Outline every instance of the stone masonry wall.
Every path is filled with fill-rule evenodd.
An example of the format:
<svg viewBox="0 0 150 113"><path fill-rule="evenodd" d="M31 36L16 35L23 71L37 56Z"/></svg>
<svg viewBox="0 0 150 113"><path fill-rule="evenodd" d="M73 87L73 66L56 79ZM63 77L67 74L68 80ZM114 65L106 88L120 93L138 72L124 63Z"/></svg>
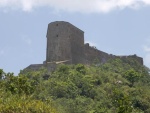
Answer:
<svg viewBox="0 0 150 113"><path fill-rule="evenodd" d="M48 25L47 38L47 53L46 62L60 61L65 60L71 59L71 52L70 41L69 36L70 38L70 32L68 26L69 25L62 22L53 22Z"/></svg>
<svg viewBox="0 0 150 113"><path fill-rule="evenodd" d="M70 23L70 38L71 50L72 60L72 64L74 64L83 63L84 61L84 49L83 51L84 47L83 49L84 45L84 32L76 27L71 25Z"/></svg>
<svg viewBox="0 0 150 113"><path fill-rule="evenodd" d="M70 63L72 64L82 63L84 58L83 45L84 47L84 32L76 27L67 22L60 22L56 21L58 22L53 22L48 25L47 38L47 55L46 62L61 61L66 60L70 60Z"/></svg>
<svg viewBox="0 0 150 113"><path fill-rule="evenodd" d="M36 65L36 64L28 66L27 68L33 69L36 70L41 67L47 67L49 71L50 70L53 70L56 66L56 62L61 61L68 61L63 63L70 64L79 64L77 63L87 64L89 65L93 63L95 59L96 61L97 59L100 63L104 63L108 61L109 59L118 58L125 59L130 57L136 59L142 66L143 64L143 58L139 57L135 55L125 56L117 56L110 54L106 53L95 48L96 47L92 47L87 43L88 44L84 44L84 32L78 28L71 24L67 22L61 21L55 21L57 22L53 22L48 25L47 34L47 41L46 60L43 64L40 64Z"/></svg>
<svg viewBox="0 0 150 113"><path fill-rule="evenodd" d="M53 22L48 25L47 36L47 55L46 62L52 62L57 61L70 60L69 64L76 64L80 63L85 64L92 64L96 59L100 61L98 62L104 63L110 59L116 58L120 58L125 59L123 58L131 57L137 59L143 66L143 59L140 57L134 55L128 56L117 56L110 54L104 52L99 50L94 47L92 47L88 44L84 44L84 32L78 28L71 24L67 22L61 21L55 21L57 22Z"/></svg>
<svg viewBox="0 0 150 113"><path fill-rule="evenodd" d="M116 56L108 54L99 50L94 47L89 46L88 42L87 44L85 44L84 48L85 60L85 64L91 64L95 61L93 60L98 60L99 62L104 63L110 59L116 58Z"/></svg>

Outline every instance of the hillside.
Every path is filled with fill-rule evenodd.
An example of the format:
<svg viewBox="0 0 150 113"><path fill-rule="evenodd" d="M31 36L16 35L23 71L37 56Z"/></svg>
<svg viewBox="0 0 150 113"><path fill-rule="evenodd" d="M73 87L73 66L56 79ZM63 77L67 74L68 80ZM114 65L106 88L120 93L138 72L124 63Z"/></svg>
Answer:
<svg viewBox="0 0 150 113"><path fill-rule="evenodd" d="M1 68L0 73L0 109L0 113L21 113L19 112L26 113L150 113L150 77L148 68L140 64L136 60L131 58L123 59L116 59L110 60L106 63L102 64L96 59L91 66L79 64L75 65L59 65L57 69L52 72L48 72L44 67L37 71L29 70L22 70L18 76L14 76L13 73L5 73Z"/></svg>

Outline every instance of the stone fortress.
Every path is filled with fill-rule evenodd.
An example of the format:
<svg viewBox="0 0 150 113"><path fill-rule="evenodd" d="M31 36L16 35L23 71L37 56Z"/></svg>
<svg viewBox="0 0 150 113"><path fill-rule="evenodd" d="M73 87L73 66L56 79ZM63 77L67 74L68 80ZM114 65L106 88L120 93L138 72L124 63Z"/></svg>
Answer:
<svg viewBox="0 0 150 113"><path fill-rule="evenodd" d="M46 34L47 40L46 61L43 62L43 64L32 64L26 68L36 70L42 67L45 67L49 69L47 70L51 70L54 69L56 65L60 63L71 64L76 64L80 63L82 64L89 65L93 64L93 63L95 59L99 61L100 63L104 63L110 59L119 58L124 59L130 57L135 58L142 66L143 64L143 60L142 58L135 55L125 56L118 56L106 53L95 48L96 47L91 47L88 43L84 44L84 31L81 30L68 22L60 21L55 21L57 22L53 22L48 25L47 36Z"/></svg>

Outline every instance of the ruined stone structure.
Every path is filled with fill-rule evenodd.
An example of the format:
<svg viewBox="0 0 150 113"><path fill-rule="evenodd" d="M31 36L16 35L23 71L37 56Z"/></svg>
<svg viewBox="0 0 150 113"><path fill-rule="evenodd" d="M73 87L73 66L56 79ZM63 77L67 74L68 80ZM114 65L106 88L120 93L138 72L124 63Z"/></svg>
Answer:
<svg viewBox="0 0 150 113"><path fill-rule="evenodd" d="M117 57L120 58L124 59L128 57L131 57L137 59L137 61L143 65L143 60L142 58L135 55L127 56L117 56L103 52L99 50L94 47L91 47L88 43L84 44L84 32L78 28L71 24L67 22L61 21L55 21L57 22L53 22L48 25L47 36L47 41L46 60L43 64L36 64L28 66L27 68L34 69L36 70L43 66L48 68L50 70L56 67L54 66L59 63L72 64L79 64L77 63L85 64L89 65L93 63L96 58L100 63L104 63L110 59L117 58Z"/></svg>
<svg viewBox="0 0 150 113"><path fill-rule="evenodd" d="M47 53L46 62L60 61L69 60L69 63L73 64L78 63L83 63L84 57L83 46L84 48L84 32L76 27L67 22L53 22L48 25L47 38Z"/></svg>

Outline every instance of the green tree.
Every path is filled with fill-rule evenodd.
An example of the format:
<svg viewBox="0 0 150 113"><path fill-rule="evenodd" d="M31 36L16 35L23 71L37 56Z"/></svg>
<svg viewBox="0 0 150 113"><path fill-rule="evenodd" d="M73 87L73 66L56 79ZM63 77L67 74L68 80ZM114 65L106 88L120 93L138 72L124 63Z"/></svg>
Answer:
<svg viewBox="0 0 150 113"><path fill-rule="evenodd" d="M13 94L20 94L18 95L23 94L30 94L34 92L34 86L35 88L34 81L27 78L28 77L23 76L19 75L21 76L14 76L13 73L7 73L6 76L5 80L4 85L6 89L6 91L9 91Z"/></svg>
<svg viewBox="0 0 150 113"><path fill-rule="evenodd" d="M129 69L131 70L126 71L125 76L126 79L131 82L131 88L134 84L134 82L138 81L140 77L140 75L133 69Z"/></svg>
<svg viewBox="0 0 150 113"><path fill-rule="evenodd" d="M0 69L0 81L4 76L4 74L3 69Z"/></svg>
<svg viewBox="0 0 150 113"><path fill-rule="evenodd" d="M114 107L115 105L117 109L116 110L117 113L131 113L133 109L132 106L132 102L130 98L131 97L122 92L118 89L114 89L112 98L113 100L112 101L114 105Z"/></svg>

